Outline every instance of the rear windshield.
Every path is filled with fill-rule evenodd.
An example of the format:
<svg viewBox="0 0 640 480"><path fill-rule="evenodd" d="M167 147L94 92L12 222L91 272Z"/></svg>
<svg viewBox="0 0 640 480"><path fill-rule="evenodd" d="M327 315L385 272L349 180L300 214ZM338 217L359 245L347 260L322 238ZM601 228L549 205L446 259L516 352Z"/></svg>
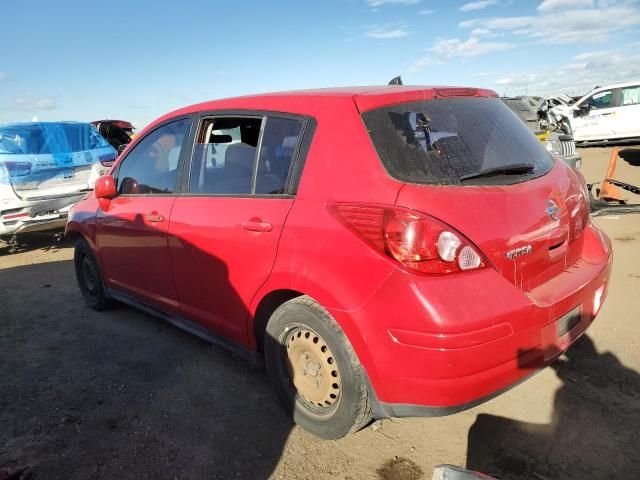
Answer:
<svg viewBox="0 0 640 480"><path fill-rule="evenodd" d="M110 146L92 125L83 123L51 123L44 123L0 126L0 154L22 154L26 155L71 153L85 151Z"/></svg>
<svg viewBox="0 0 640 480"><path fill-rule="evenodd" d="M553 165L553 159L541 143L516 115L498 99L488 98L454 98L405 103L365 112L362 116L370 136L384 166L390 175L399 180L414 183L447 185L474 184L512 184L538 177L547 173Z"/></svg>

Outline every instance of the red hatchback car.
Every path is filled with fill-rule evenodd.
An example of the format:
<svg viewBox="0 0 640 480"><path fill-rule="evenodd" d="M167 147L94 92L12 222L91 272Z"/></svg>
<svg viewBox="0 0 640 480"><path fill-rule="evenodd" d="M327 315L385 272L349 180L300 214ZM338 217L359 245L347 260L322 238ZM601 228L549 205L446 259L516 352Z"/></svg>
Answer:
<svg viewBox="0 0 640 480"><path fill-rule="evenodd" d="M80 289L89 307L101 310L113 299L144 309L196 334L263 361L280 397L299 425L321 438L338 438L365 426L372 418L454 414L489 399L554 360L591 324L604 300L612 261L611 242L590 220L588 195L582 175L554 158L492 91L465 88L388 86L303 91L240 97L190 106L160 118L135 139L89 196L71 210L66 233L79 237L74 260Z"/></svg>

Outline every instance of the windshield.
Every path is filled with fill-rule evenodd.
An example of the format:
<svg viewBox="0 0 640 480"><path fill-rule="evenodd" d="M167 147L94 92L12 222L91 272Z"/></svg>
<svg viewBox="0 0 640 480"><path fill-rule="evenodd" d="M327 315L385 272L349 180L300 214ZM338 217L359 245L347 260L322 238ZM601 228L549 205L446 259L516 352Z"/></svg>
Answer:
<svg viewBox="0 0 640 480"><path fill-rule="evenodd" d="M71 153L91 150L108 146L107 142L92 125L81 123L35 123L31 124L11 125L0 126L0 154L26 155Z"/></svg>
<svg viewBox="0 0 640 480"><path fill-rule="evenodd" d="M536 137L499 99L487 98L454 98L405 103L365 112L362 117L381 160L389 174L399 180L414 183L453 185L466 183L464 178L472 178L483 172L492 171L493 175L483 175L481 181L474 179L473 184L511 184L538 177L548 172L553 164L553 159ZM522 164L532 168L521 169Z"/></svg>

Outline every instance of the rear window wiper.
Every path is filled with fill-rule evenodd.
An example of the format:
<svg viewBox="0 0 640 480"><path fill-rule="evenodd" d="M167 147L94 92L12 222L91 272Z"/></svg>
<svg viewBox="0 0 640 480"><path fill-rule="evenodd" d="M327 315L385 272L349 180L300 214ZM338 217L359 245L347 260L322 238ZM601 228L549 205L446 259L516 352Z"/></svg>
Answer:
<svg viewBox="0 0 640 480"><path fill-rule="evenodd" d="M528 173L534 170L536 166L529 163L520 163L518 164L514 164L489 168L481 171L465 175L459 177L461 181L485 177L490 177L504 175L514 175Z"/></svg>

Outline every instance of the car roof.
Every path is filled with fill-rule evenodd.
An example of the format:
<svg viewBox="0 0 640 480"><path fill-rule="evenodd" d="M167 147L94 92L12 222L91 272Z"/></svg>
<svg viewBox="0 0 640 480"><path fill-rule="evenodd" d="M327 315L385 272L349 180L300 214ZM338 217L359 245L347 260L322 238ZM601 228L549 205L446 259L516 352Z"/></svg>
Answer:
<svg viewBox="0 0 640 480"><path fill-rule="evenodd" d="M636 86L640 86L640 80L636 81L626 82L621 83L611 84L596 87L588 93L585 96L598 91L617 88L620 88Z"/></svg>
<svg viewBox="0 0 640 480"><path fill-rule="evenodd" d="M446 92L446 97L459 96L470 96L497 97L496 93L490 90L461 87L437 86L427 86L391 85L389 86L361 86L300 90L265 93L208 101L188 106L172 112L159 119L154 124L176 116L190 114L210 110L226 110L241 109L287 111L294 113L304 113L305 109L312 110L319 105L326 105L331 102L340 103L349 102L354 103L361 112L384 106L413 101L430 99L438 96L438 92Z"/></svg>

